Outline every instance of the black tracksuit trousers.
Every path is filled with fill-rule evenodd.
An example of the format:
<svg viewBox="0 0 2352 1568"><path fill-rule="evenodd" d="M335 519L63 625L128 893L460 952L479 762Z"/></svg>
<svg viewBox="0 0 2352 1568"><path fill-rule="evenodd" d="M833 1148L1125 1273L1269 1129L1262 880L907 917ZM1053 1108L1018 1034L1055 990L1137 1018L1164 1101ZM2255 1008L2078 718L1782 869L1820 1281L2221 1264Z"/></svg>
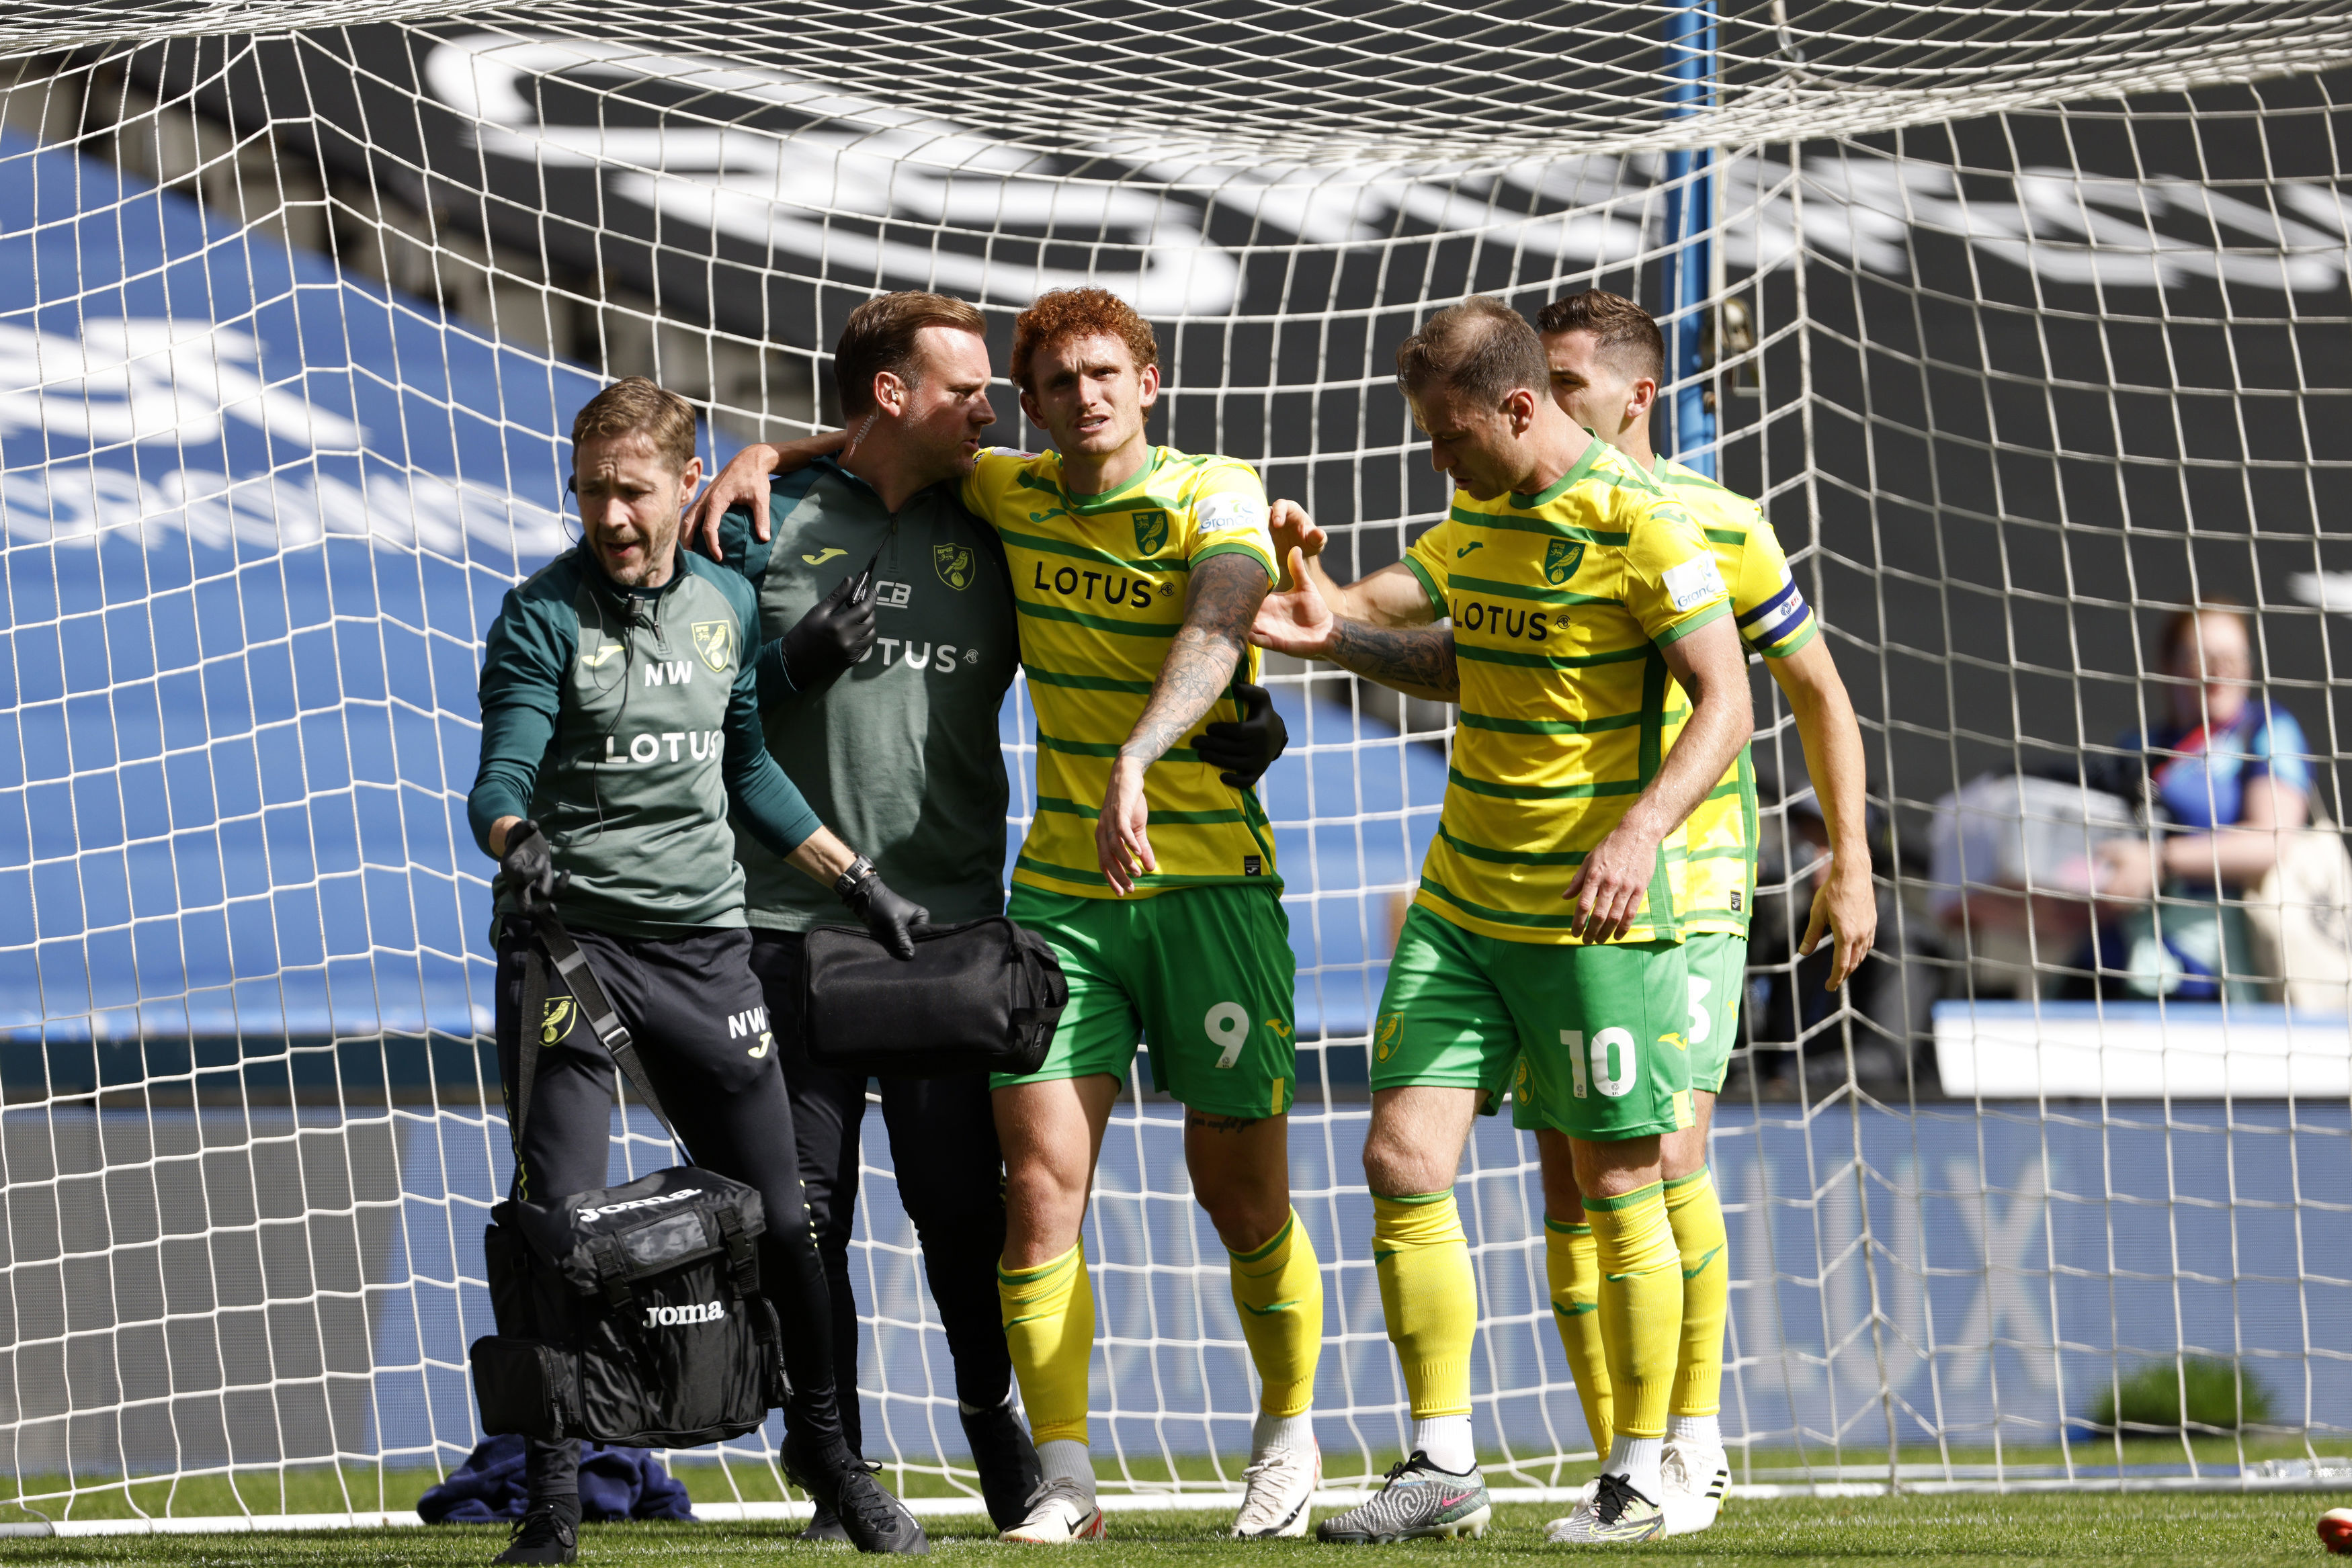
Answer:
<svg viewBox="0 0 2352 1568"><path fill-rule="evenodd" d="M899 1197L919 1235L927 1275L950 1348L959 1400L974 1410L1002 1406L1011 1395L1012 1373L995 1279L1005 1234L1002 1163L986 1074L979 1072L929 1080L880 1078L880 1097ZM807 1207L830 1291L834 1381L841 1392L841 1421L853 1451L863 1451L856 1378L859 1326L850 1272L849 1249L858 1190L859 1148L867 1080L810 1064L801 1046L798 1008L805 942L801 934L754 928L751 965L764 988L783 1060Z"/></svg>
<svg viewBox="0 0 2352 1568"><path fill-rule="evenodd" d="M766 1225L758 1247L761 1286L782 1322L783 1366L792 1389L785 1415L793 1448L809 1463L830 1472L847 1460L829 1349L837 1339L826 1280L803 1203L793 1121L746 928L710 928L674 939L631 938L576 928L572 934L633 1040L692 1162L759 1190ZM510 1192L541 1204L607 1185L610 1121L617 1071L551 965L547 1009L537 1021L543 1040ZM523 945L510 918L498 941L497 1037L510 1125L520 1061ZM577 1444L531 1441L527 1446L527 1482L532 1502L577 1495Z"/></svg>

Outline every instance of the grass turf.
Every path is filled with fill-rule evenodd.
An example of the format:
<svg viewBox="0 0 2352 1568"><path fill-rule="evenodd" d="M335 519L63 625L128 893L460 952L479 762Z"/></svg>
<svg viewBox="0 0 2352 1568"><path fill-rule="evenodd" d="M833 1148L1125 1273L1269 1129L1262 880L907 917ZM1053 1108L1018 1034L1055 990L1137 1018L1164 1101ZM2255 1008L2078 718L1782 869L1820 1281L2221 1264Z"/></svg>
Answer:
<svg viewBox="0 0 2352 1568"><path fill-rule="evenodd" d="M221 1474L115 1480L53 1475L0 1479L0 1527L45 1517L94 1520L154 1515L192 1517L282 1512L409 1511L440 1474L430 1468L307 1464ZM742 1458L726 1466L673 1454L672 1472L698 1503L782 1501L788 1495L766 1464ZM1835 1480L1833 1471L1805 1469L1843 1459L1864 1481L1882 1477L1885 1454L1851 1449L1843 1454L1764 1450L1733 1458L1734 1480ZM1221 1464L1205 1455L1159 1456L1132 1453L1097 1465L1106 1481L1215 1480L1237 1485L1244 1459L1229 1453ZM1946 1462L1957 1468L1990 1466L1998 1458L2020 1475L2062 1461L2056 1447L2011 1443L1998 1454L1990 1447L1954 1445L1945 1451L1915 1444L1899 1455L1907 1467ZM2201 1465L2235 1467L2241 1460L2307 1458L2305 1441L2293 1436L2202 1437L2192 1442ZM1482 1456L1490 1486L1580 1486L1597 1468L1591 1460L1529 1461L1514 1469L1498 1455ZM2132 1437L2120 1445L2122 1464L2165 1468L2184 1473L2185 1449L2179 1437ZM886 1466L880 1479L887 1489L903 1497L954 1496L961 1490L934 1470ZM1336 1488L1374 1484L1399 1453L1376 1454L1369 1474L1353 1473L1362 1456L1326 1453L1326 1484ZM2077 1467L2105 1468L2118 1463L2118 1448L2111 1437L2074 1444L2072 1456ZM37 1500L29 1510L7 1500L18 1494ZM2348 1445L2321 1440L2321 1449L2340 1454Z"/></svg>
<svg viewBox="0 0 2352 1568"><path fill-rule="evenodd" d="M2314 1521L2336 1499L2310 1494L1979 1496L1734 1503L1715 1530L1698 1537L1617 1550L1655 1563L1770 1563L1780 1564L2126 1563L2306 1563L2321 1553ZM446 1527L312 1533L0 1540L0 1563L180 1564L192 1568L336 1563L341 1568L477 1568L502 1548L501 1531ZM583 1532L582 1563L695 1568L758 1560L848 1563L847 1548L801 1545L781 1526L590 1525ZM1308 1541L1239 1543L1223 1539L1217 1513L1112 1514L1108 1543L1079 1550L1091 1568L1129 1563L1297 1564L1343 1550ZM1563 1550L1544 1544L1540 1525L1559 1508L1518 1505L1497 1510L1495 1528L1479 1542L1417 1542L1389 1549L1388 1555L1479 1564L1559 1563ZM1004 1557L1013 1550L994 1544L977 1518L929 1520L936 1557Z"/></svg>

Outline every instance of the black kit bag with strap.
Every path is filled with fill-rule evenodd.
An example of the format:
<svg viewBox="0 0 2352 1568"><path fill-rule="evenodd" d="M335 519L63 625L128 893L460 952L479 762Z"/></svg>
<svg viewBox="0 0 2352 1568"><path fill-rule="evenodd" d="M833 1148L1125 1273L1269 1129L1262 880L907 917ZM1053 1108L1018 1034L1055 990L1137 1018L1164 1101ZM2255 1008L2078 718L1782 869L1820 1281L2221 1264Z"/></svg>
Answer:
<svg viewBox="0 0 2352 1568"><path fill-rule="evenodd" d="M512 1198L497 1205L484 1239L497 1333L475 1341L469 1353L484 1433L657 1448L696 1446L751 1433L784 1397L780 1329L772 1306L760 1291L756 1241L766 1227L759 1191L703 1168L676 1166L618 1186L574 1194L545 1206ZM526 948L521 1018L524 1021L512 1133L518 1152L530 1107L551 963L637 1095L676 1141L676 1134L631 1040L580 951L557 920L541 918Z"/></svg>
<svg viewBox="0 0 2352 1568"><path fill-rule="evenodd" d="M1003 916L919 930L912 961L898 959L863 929L821 926L807 933L801 1001L803 1047L812 1063L861 1076L929 1078L980 1071L1025 1075L1042 1065L1069 993L1066 978L1045 941Z"/></svg>

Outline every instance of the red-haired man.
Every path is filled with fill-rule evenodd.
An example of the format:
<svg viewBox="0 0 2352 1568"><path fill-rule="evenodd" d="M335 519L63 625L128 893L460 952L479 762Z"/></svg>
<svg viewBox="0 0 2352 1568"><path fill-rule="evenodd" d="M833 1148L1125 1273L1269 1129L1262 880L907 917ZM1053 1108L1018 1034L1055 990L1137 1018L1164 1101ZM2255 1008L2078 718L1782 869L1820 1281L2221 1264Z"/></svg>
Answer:
<svg viewBox="0 0 2352 1568"><path fill-rule="evenodd" d="M1320 1468L1309 1416L1323 1304L1317 1257L1289 1205L1286 1125L1296 1076L1290 955L1271 829L1249 781L1202 755L1203 726L1262 719L1249 628L1276 576L1264 486L1245 464L1153 445L1145 424L1161 390L1158 344L1149 323L1108 291L1076 288L1045 294L1017 319L1010 368L1025 413L1055 443L1044 455L980 452L961 486L962 503L994 527L1010 566L1023 663L1038 723L1037 812L1016 863L1008 915L1053 944L1072 988L1048 1060L1036 1074L993 1081L994 1111L1007 1170L1007 1237L998 1278L1003 1321L1045 1482L1005 1541L1046 1543L1100 1538L1086 1406L1095 1307L1079 1236L1101 1137L1141 1036L1151 1040L1154 1080L1187 1108L1185 1144L1193 1188L1227 1249L1244 1334L1264 1385L1235 1536L1300 1535ZM746 450L712 486L711 509L763 495L771 469L839 445L837 439Z"/></svg>

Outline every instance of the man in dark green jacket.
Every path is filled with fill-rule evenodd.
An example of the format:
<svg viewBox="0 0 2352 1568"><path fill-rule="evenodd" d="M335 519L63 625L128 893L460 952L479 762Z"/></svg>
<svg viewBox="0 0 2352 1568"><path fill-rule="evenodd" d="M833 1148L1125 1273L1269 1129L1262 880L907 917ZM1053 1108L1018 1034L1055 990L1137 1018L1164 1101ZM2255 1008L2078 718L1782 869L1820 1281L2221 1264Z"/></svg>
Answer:
<svg viewBox="0 0 2352 1568"><path fill-rule="evenodd" d="M757 538L748 507L727 512L719 529L725 560L757 591L761 643L755 660L767 742L817 811L874 853L880 872L944 925L1002 914L1008 787L996 716L1018 661L1017 632L1001 544L958 500L955 486L987 412L988 361L977 310L938 295L893 294L854 311L835 351L846 417L867 422L867 440L843 462L828 456L776 482L768 504L773 537ZM977 1072L929 1080L882 1080L880 1095L899 1197L915 1227L952 1360L960 1413L989 1511L1001 1526L1018 1520L1039 1478L1034 1451L1016 1414L994 1278L1004 1229L1001 1162L986 1076ZM838 918L819 892L773 856L739 815L737 852L746 871L753 960L779 1028L805 1188L833 1296L835 1378L845 1391L856 1387L858 1334L849 1261L867 1081L810 1063L795 1030L805 931ZM862 1438L856 1400L844 1397L842 1417L853 1449ZM809 1538L837 1536L839 1523L819 1516Z"/></svg>
<svg viewBox="0 0 2352 1568"><path fill-rule="evenodd" d="M873 852L882 873L944 925L1002 915L1009 787L997 726L1019 656L1013 597L1000 540L957 497L993 414L984 318L968 303L932 292L877 296L850 314L834 358L847 435L747 450L689 514L688 528L757 589L761 642L754 662L769 747L822 817ZM959 1408L990 1513L1002 1529L1018 1523L1041 1477L1034 1449L1016 1416L995 1270L1005 1241L1002 1162L985 1073L926 1080L879 1081L899 1198L915 1225L954 1366ZM809 1063L794 1033L805 931L835 918L822 896L765 849L739 811L738 853L746 870L753 956L782 1043L803 1178L834 1297L836 1382L856 1387L857 1336L849 1261L866 1082ZM1202 754L1255 780L1283 747L1280 724L1260 691L1252 723L1213 726ZM855 1401L843 1400L852 1448L860 1437ZM772 482L772 466L805 463ZM821 1515L808 1536L832 1532Z"/></svg>
<svg viewBox="0 0 2352 1568"><path fill-rule="evenodd" d="M497 883L497 1035L510 1124L525 1028L541 1041L525 1134L517 1141L513 1196L542 1205L606 1185L614 1066L559 976L540 1019L521 1018L522 974L535 920L560 916L639 1047L647 1071L696 1164L753 1186L763 1199L761 1282L785 1328L782 1353L789 1385L784 1465L866 1551L925 1552L922 1530L856 1460L843 1436L832 1373L830 1303L801 1196L792 1121L751 950L729 811L782 862L828 886L877 937L907 957L925 910L889 890L873 866L828 831L768 753L757 722L756 679L745 655L757 645L757 610L743 579L677 549L680 511L700 480L690 406L640 377L603 391L576 418L572 436L583 541L511 591L488 632L481 680L482 753L467 810L478 843L502 864ZM529 1443L527 1510L501 1563L566 1563L576 1556L576 1443Z"/></svg>

